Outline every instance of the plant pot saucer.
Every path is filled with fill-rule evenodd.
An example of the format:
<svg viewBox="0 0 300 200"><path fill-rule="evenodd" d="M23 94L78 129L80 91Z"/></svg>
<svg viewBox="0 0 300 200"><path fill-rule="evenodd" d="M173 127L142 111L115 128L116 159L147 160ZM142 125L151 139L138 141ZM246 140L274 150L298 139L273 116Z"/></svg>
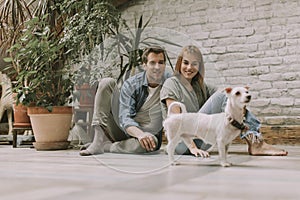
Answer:
<svg viewBox="0 0 300 200"><path fill-rule="evenodd" d="M34 142L33 145L34 146L36 150L40 151L47 150L63 150L67 149L70 143L70 141L65 141L67 142Z"/></svg>

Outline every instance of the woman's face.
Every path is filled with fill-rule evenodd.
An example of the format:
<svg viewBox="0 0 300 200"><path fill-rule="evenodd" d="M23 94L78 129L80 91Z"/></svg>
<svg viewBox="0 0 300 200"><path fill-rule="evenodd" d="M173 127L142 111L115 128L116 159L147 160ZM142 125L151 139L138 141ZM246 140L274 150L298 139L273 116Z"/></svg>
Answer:
<svg viewBox="0 0 300 200"><path fill-rule="evenodd" d="M199 71L199 62L197 58L194 54L186 53L184 53L183 56L181 65L180 72L184 78L185 78L190 82L192 81L193 77L195 77Z"/></svg>

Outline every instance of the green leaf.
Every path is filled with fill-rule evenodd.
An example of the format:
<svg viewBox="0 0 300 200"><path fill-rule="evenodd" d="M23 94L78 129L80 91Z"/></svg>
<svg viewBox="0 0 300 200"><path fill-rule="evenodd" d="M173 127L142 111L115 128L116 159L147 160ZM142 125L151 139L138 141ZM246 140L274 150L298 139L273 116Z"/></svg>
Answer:
<svg viewBox="0 0 300 200"><path fill-rule="evenodd" d="M6 62L12 62L14 60L10 57L6 57L2 59Z"/></svg>

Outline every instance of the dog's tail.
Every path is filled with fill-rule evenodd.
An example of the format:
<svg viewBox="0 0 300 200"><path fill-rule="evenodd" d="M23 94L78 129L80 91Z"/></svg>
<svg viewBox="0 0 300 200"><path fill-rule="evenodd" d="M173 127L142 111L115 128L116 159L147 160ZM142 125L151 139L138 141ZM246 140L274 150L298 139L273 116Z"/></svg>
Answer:
<svg viewBox="0 0 300 200"><path fill-rule="evenodd" d="M175 102L177 101L173 102L169 105L168 110L168 116L172 115L170 114L175 114L173 113L172 112L172 108L175 106L179 106L181 110L181 113L187 113L187 112L186 108L184 104L180 102Z"/></svg>

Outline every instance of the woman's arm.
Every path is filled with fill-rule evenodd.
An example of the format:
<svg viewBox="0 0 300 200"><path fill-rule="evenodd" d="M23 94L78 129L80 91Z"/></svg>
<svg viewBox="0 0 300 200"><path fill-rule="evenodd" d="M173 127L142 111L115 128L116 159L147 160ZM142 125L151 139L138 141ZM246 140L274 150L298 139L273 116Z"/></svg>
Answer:
<svg viewBox="0 0 300 200"><path fill-rule="evenodd" d="M171 113L181 113L181 110L179 106L173 106ZM166 105L168 109L170 105L172 102L175 102L175 100L170 98L168 98L164 101L166 101Z"/></svg>

